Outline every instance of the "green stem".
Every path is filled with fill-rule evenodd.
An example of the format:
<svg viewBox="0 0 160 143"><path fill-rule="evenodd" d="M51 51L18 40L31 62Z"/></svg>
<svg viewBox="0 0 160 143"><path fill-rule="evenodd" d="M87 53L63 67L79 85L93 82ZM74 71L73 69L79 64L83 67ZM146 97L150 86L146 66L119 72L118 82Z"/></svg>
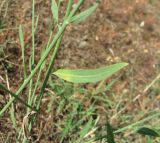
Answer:
<svg viewBox="0 0 160 143"><path fill-rule="evenodd" d="M57 43L54 50L53 54L51 58L51 62L50 62L48 70L47 68L47 73L44 81L42 86L39 98L37 106L37 109L39 109L41 101L42 100L45 89L50 75L52 71L52 68L54 64L55 60L57 54L61 43L64 35L64 31L61 36L57 42ZM73 3L73 0L69 0L69 1L66 12L64 19L64 23L65 22L70 13Z"/></svg>
<svg viewBox="0 0 160 143"><path fill-rule="evenodd" d="M60 46L61 42L63 38L64 32L63 34L58 41L56 45L55 49L51 58L51 63L50 61L49 67L46 74L45 79L42 86L40 93L39 98L37 105L37 109L39 109L41 101L42 100L45 89L50 75L52 71L52 68L54 64L57 53Z"/></svg>
<svg viewBox="0 0 160 143"><path fill-rule="evenodd" d="M64 19L65 21L69 15L73 4L73 0L69 0L69 1L66 12Z"/></svg>
<svg viewBox="0 0 160 143"><path fill-rule="evenodd" d="M31 103L30 104L32 105L33 104L35 103L36 100L36 91L38 87L38 84L40 80L40 77L42 73L42 71L44 67L43 67L43 65L41 66L38 74L37 80L35 85L34 90L33 89L32 98L31 98ZM50 33L49 39L46 47L47 50L49 46L51 41L51 37L52 37L52 32ZM43 53L42 53L43 56ZM43 52L43 51L42 51ZM44 63L43 63L44 64Z"/></svg>
<svg viewBox="0 0 160 143"><path fill-rule="evenodd" d="M24 79L26 79L27 75L27 70L25 60L25 50L24 37L24 33L22 25L20 25L19 28L19 37L22 50L22 58L23 62L21 63L23 63L23 67Z"/></svg>
<svg viewBox="0 0 160 143"><path fill-rule="evenodd" d="M31 73L34 68L35 58L35 0L32 0L32 50L31 48L32 53L30 57L30 62L29 63ZM32 97L33 93L32 95L33 81L33 77L30 81L29 86L29 91L28 100L28 104L31 105L31 101ZM27 107L27 113L31 112L30 111L29 107L28 109Z"/></svg>
<svg viewBox="0 0 160 143"><path fill-rule="evenodd" d="M33 0L32 5L32 64L31 68L32 70L34 66L35 54L35 0Z"/></svg>

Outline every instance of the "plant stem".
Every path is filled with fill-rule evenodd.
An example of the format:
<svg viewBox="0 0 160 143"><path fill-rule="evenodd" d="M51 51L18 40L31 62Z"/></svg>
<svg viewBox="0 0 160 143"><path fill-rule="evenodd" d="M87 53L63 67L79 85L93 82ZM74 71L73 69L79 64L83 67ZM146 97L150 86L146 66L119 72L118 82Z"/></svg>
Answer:
<svg viewBox="0 0 160 143"><path fill-rule="evenodd" d="M19 28L19 38L22 50L22 58L23 62L22 60L23 64L23 68L24 78L25 80L27 76L27 70L25 60L25 50L24 37L24 33L22 25L20 25Z"/></svg>
<svg viewBox="0 0 160 143"><path fill-rule="evenodd" d="M47 75L46 73L45 79L43 83L39 97L39 100L37 105L37 109L39 109L41 101L42 100L45 89L50 75L52 71L52 68L54 64L55 60L57 54L61 43L64 35L64 31L61 36L57 42L56 46L55 47L53 54L51 58L51 61L47 70ZM66 12L64 19L64 23L65 22L69 15L72 7L73 1L74 0L69 0L69 1Z"/></svg>
<svg viewBox="0 0 160 143"><path fill-rule="evenodd" d="M52 71L52 68L54 64L57 53L60 46L61 42L63 38L64 32L63 35L62 34L59 40L58 40L55 48L53 54L51 58L51 63L50 61L49 68L48 67L47 71L44 82L43 83L40 93L38 103L35 105L37 105L37 109L39 109L41 101L42 100L45 89L50 75Z"/></svg>
<svg viewBox="0 0 160 143"><path fill-rule="evenodd" d="M32 51L31 64L31 70L34 69L35 57L35 0L32 0Z"/></svg>
<svg viewBox="0 0 160 143"><path fill-rule="evenodd" d="M30 58L30 64L29 62L30 68L31 73L33 69L34 69L35 57L35 0L32 0L32 54ZM33 82L33 78L30 80L29 89L28 104L31 105L31 100L33 95L32 92ZM27 110L27 113L31 112L30 111L29 107Z"/></svg>

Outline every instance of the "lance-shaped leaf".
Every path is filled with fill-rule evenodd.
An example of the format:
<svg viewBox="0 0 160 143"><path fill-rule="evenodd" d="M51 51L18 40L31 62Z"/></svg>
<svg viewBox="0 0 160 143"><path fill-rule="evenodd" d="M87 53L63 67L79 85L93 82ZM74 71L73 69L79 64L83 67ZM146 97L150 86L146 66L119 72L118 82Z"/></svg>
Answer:
<svg viewBox="0 0 160 143"><path fill-rule="evenodd" d="M96 69L88 70L81 70L83 69L78 70L74 70L60 69L57 71L53 73L55 75L64 80L74 83L88 83L97 82L101 80L104 80L121 69L128 65L128 63L117 63L119 64L115 64L108 66Z"/></svg>
<svg viewBox="0 0 160 143"><path fill-rule="evenodd" d="M55 0L51 0L51 9L53 16L54 19L57 24L58 22L58 8L57 4Z"/></svg>
<svg viewBox="0 0 160 143"><path fill-rule="evenodd" d="M160 137L160 136L155 130L145 127L143 127L137 130L139 131L136 131L140 134L150 136L156 137Z"/></svg>
<svg viewBox="0 0 160 143"><path fill-rule="evenodd" d="M79 14L76 15L72 17L70 22L78 23L82 21L83 21L93 13L96 9L98 5L97 3L95 4L88 9L84 11Z"/></svg>

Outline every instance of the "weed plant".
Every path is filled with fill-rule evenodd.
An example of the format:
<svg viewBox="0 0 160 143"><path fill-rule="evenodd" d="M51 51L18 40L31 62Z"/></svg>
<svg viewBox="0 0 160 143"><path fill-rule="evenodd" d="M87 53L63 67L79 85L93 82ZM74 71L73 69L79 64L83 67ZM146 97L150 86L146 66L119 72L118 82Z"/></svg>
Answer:
<svg viewBox="0 0 160 143"><path fill-rule="evenodd" d="M29 65L26 61L26 52L24 38L25 35L23 25L19 25L19 37L22 51L23 77L24 80L22 85L18 89L16 93L12 93L8 88L1 84L0 83L0 88L10 95L10 99L6 105L0 110L0 118L8 110L10 110L10 115L14 128L18 134L17 139L17 143L20 142L24 143L29 142L34 142L32 131L38 119L39 114L41 113L43 100L45 96L50 96L47 109L48 114L52 112L54 117L62 114L62 118L55 122L54 128L58 128L53 136L55 142L62 143L82 143L102 142L115 143L114 136L129 129L147 136L148 143L152 143L152 137L158 137L159 133L156 131L147 127L141 127L140 125L150 120L160 116L160 113L155 113L143 119L124 127L118 129L114 129L107 120L101 126L100 122L100 116L97 112L99 107L96 102L101 101L106 106L115 107L115 103L109 100L103 93L110 90L115 81L111 82L102 92L101 87L103 85L106 78L107 78L127 65L127 63L120 63L92 70L76 70L60 69L54 72L54 63L63 39L67 26L71 24L82 22L94 12L98 6L98 2L93 3L91 7L79 13L81 7L85 0L79 0L76 4L72 0L68 0L68 3L63 22L60 22L59 15L62 1L60 0L57 3L55 0L51 0L51 8L54 20L54 24L57 29L52 40L53 34L51 31L47 45L41 52L40 59L37 64L35 61L35 34L37 30L38 16L35 15L35 0L32 0L32 45L31 50L32 52L29 58ZM15 106L14 108L15 101L18 101L25 105L26 109L26 115L23 119L22 127L18 126L16 117ZM90 83L97 82L101 81L98 87L94 92L88 91L84 88L79 88L79 83ZM76 93L87 95L91 95L89 100L87 96L79 99L74 97ZM25 89L27 92L27 101L20 98L20 95ZM61 79L54 81L52 77L56 76ZM42 74L44 77L43 81L41 81ZM98 96L99 93L102 93L102 97ZM49 60L49 64L45 63ZM86 105L88 101L89 105ZM46 71L44 76L43 74Z"/></svg>

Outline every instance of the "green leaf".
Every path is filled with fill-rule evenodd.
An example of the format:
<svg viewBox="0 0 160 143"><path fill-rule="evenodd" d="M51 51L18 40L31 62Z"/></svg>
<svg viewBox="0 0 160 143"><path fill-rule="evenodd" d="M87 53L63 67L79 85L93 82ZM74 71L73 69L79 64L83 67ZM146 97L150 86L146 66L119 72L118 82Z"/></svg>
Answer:
<svg viewBox="0 0 160 143"><path fill-rule="evenodd" d="M79 143L83 142L83 140L85 137L89 132L92 128L93 126L93 121L91 117L90 119L85 125L81 131L80 131L78 140L74 143Z"/></svg>
<svg viewBox="0 0 160 143"><path fill-rule="evenodd" d="M114 140L114 136L112 128L109 122L107 124L107 142L110 143L116 143Z"/></svg>
<svg viewBox="0 0 160 143"><path fill-rule="evenodd" d="M41 51L41 57L43 57L46 49L44 47ZM44 69L46 64L46 61L44 61L41 66L41 69Z"/></svg>
<svg viewBox="0 0 160 143"><path fill-rule="evenodd" d="M108 66L96 69L88 70L81 70L83 69L78 70L74 70L60 69L53 73L55 75L64 80L74 83L90 83L97 82L101 80L104 80L121 69L128 65L128 63L117 63L119 64L115 64Z"/></svg>
<svg viewBox="0 0 160 143"><path fill-rule="evenodd" d="M80 133L80 135L79 139L83 139L84 136L89 132L93 125L93 121L91 117L90 119L83 128Z"/></svg>
<svg viewBox="0 0 160 143"><path fill-rule="evenodd" d="M82 21L83 21L93 13L96 9L98 5L97 3L95 4L91 7L88 9L84 11L79 14L72 17L70 22L78 23Z"/></svg>
<svg viewBox="0 0 160 143"><path fill-rule="evenodd" d="M57 4L55 0L51 0L51 9L53 16L54 19L57 24L58 22L58 8Z"/></svg>
<svg viewBox="0 0 160 143"><path fill-rule="evenodd" d="M24 47L24 34L22 25L20 25L19 28L19 35L20 43L23 51Z"/></svg>
<svg viewBox="0 0 160 143"><path fill-rule="evenodd" d="M139 129L138 129L137 133L144 135L156 137L160 137L160 136L157 132L152 129L144 127L143 127Z"/></svg>
<svg viewBox="0 0 160 143"><path fill-rule="evenodd" d="M23 67L24 79L26 79L27 75L27 70L25 60L25 49L24 36L24 31L22 25L20 25L19 28L19 35L20 43L22 50L22 55L23 63Z"/></svg>

